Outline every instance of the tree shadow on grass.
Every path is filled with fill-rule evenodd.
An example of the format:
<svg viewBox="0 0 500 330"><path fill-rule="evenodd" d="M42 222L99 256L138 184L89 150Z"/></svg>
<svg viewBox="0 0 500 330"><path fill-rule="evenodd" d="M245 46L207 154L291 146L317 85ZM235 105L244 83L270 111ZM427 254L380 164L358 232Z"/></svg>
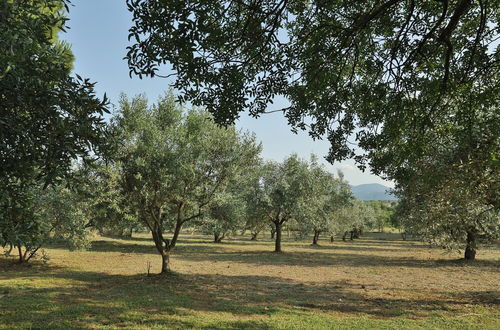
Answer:
<svg viewBox="0 0 500 330"><path fill-rule="evenodd" d="M302 247L306 249L325 251L348 250L356 251L377 252L395 252L399 253L403 252L407 250L411 250L413 248L410 246L402 246L399 248L375 244L365 245L357 245L356 243L348 242L338 242L332 243L324 241L322 242L320 241L318 245L308 244L304 244Z"/></svg>
<svg viewBox="0 0 500 330"><path fill-rule="evenodd" d="M266 324L254 319L249 321L203 320L199 313L212 312L222 312L245 317L271 316L279 314L302 314L309 311L335 312L353 316L365 315L377 318L387 318L417 315L430 315L436 312L454 313L467 310L469 304L490 306L499 292L471 292L451 295L446 292L428 299L381 298L370 294L356 285L343 281L335 281L323 283L303 283L272 276L239 276L183 274L173 273L166 276L122 275L111 275L104 273L78 271L59 268L44 267L35 272L25 269L21 274L19 269L5 272L11 277L4 277L0 289L0 324L24 327L56 324L62 327L83 327L89 324L96 328L109 325L125 327L140 326L144 327L165 326L177 328L208 327L221 327L266 328Z"/></svg>
<svg viewBox="0 0 500 330"><path fill-rule="evenodd" d="M353 243L315 246L298 244L293 244L287 252L287 245L284 246L284 253L277 254L271 251L273 246L269 245L269 251L262 250L263 246L260 243L259 250L247 251L228 251L225 247L241 245L237 242L233 244L218 244L203 242L198 239L190 239L183 238L178 243L173 253L179 258L191 261L221 261L263 265L283 265L313 267L324 266L339 266L360 267L371 266L394 267L425 268L454 267L472 266L487 271L496 272L500 271L500 260L483 260L479 259L472 262L468 262L461 259L422 259L390 255L381 255L380 252L400 252L409 251L419 245L398 244L399 249L388 248L386 242L378 243L357 241ZM152 242L148 244L138 244L125 240L106 240L94 240L89 251L102 252L132 253L157 255L158 253ZM50 248L65 248L57 245ZM295 251L298 246L303 251Z"/></svg>
<svg viewBox="0 0 500 330"><path fill-rule="evenodd" d="M153 254L157 256L158 252L151 239L145 240L146 244L138 244L125 239L119 240L104 239L104 240L97 239L91 242L91 246L86 250L92 252L109 252L122 253ZM214 245L201 242L192 242L187 245L185 240L180 240L173 253L181 252L185 254L207 252L214 253L223 249L221 245ZM54 243L52 244L46 244L45 248L68 250L67 244Z"/></svg>
<svg viewBox="0 0 500 330"><path fill-rule="evenodd" d="M429 260L406 257L386 256L374 254L363 254L344 252L349 249L344 247L341 251L333 249L329 252L319 252L312 249L309 251L286 251L283 253L277 253L269 251L225 251L207 252L202 255L198 254L194 254L188 255L178 254L178 258L193 261L204 261L208 260L263 265L280 265L310 267L331 266L366 267L376 266L389 267L424 268L455 267L471 266L479 268L483 271L499 272L500 268L500 262L496 260L476 260L472 262L468 262L460 259L429 259Z"/></svg>

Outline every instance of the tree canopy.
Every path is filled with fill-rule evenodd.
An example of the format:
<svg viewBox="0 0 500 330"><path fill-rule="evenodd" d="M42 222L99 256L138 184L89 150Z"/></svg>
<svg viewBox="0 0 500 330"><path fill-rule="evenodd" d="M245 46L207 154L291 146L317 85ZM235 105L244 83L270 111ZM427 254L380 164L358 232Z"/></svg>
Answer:
<svg viewBox="0 0 500 330"><path fill-rule="evenodd" d="M64 230L68 233L83 233L85 228L76 226L83 223L85 218L78 215L78 206L71 193L61 186L61 182L73 175L72 168L76 161L87 162L103 154L106 142L106 126L102 115L107 112L107 100L97 98L94 91L94 84L87 79L70 76L73 57L68 45L57 40L57 33L65 28L64 7L68 2L60 0L40 1L0 1L0 244L18 247L21 262L31 258L46 240L56 232ZM57 185L49 190L44 190L49 185ZM79 235L70 234L75 238Z"/></svg>
<svg viewBox="0 0 500 330"><path fill-rule="evenodd" d="M448 106L454 102L462 114L469 112L467 94L475 94L477 101L487 104L498 87L499 54L498 49L499 1L461 1L367 0L354 2L336 1L273 0L249 1L199 1L195 2L128 0L128 7L134 16L129 38L131 42L127 56L131 74L161 76L165 64L170 64L175 78L173 86L183 92L182 100L205 106L219 123L232 123L244 109L257 116L268 111L268 105L278 96L284 96L290 103L283 111L293 128L309 129L311 135L318 138L326 135L332 146L328 157L330 161L356 156L359 162L369 160L374 172L381 173L393 165L419 157L426 141L425 134L439 118L449 118ZM358 145L368 152L363 155L357 154L349 139L354 133ZM411 132L402 138L401 131Z"/></svg>
<svg viewBox="0 0 500 330"><path fill-rule="evenodd" d="M65 175L76 158L86 159L100 153L105 138L104 131L105 125L102 115L107 111L106 107L107 101L98 99L95 95L94 84L87 79L70 76L72 57L69 48L57 40L56 35L58 29L64 29L65 18L60 10L65 1L49 0L44 2L22 1L1 1L0 8L0 98L2 105L0 109L0 176L1 184L13 184L22 178L35 176L50 182Z"/></svg>
<svg viewBox="0 0 500 330"><path fill-rule="evenodd" d="M163 258L162 273L168 272L170 253L176 244L183 225L210 212L210 207L226 189L233 179L255 163L261 148L252 135L236 131L234 127L219 127L212 120L209 113L200 109L193 109L186 111L175 103L173 94L168 94L150 108L144 95L128 100L124 95L120 102L120 109L113 120L120 141L115 160L121 174L122 191L128 204L135 212L140 220L151 232L156 248ZM170 229L174 232L171 238L165 238L164 232Z"/></svg>

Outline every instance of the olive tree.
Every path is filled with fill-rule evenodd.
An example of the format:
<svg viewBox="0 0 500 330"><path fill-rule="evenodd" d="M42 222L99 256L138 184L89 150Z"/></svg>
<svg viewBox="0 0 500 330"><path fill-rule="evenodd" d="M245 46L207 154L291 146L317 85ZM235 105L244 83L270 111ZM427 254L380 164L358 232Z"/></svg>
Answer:
<svg viewBox="0 0 500 330"><path fill-rule="evenodd" d="M474 260L478 249L481 243L490 242L500 237L500 217L498 192L500 188L498 160L481 158L469 159L457 162L453 161L452 150L447 151L415 166L415 171L413 175L418 175L419 179L410 179L397 186L396 192L400 199L395 216L407 232L427 241L452 250L463 250L465 260ZM440 161L438 157L446 157Z"/></svg>
<svg viewBox="0 0 500 330"><path fill-rule="evenodd" d="M471 187L464 196L473 196L487 186L488 194L480 194L478 214L493 207L497 213L500 205L490 191L498 191L498 180L479 182L474 178L486 179L475 166L487 173L498 173L498 128L490 123L498 123L499 87L499 28L498 1L447 0L439 1L394 0L328 1L279 0L239 1L219 0L194 2L127 0L128 6L133 15L129 38L131 42L127 56L131 74L162 76L165 63L171 66L174 86L183 92L182 100L206 107L220 123L232 123L243 110L255 116L272 111L282 112L293 129L307 129L313 138L326 137L331 144L328 160L332 161L354 157L362 169L369 165L371 170L397 182L401 190L412 196L412 188L424 185L429 195L451 198L442 202L448 217L454 217L455 208L465 210L469 208L466 198L460 201L444 183L426 185L426 170L415 170L413 164L442 168L447 173L458 173L450 182L460 182L467 176L465 187ZM282 108L268 109L277 96L288 100ZM463 216L458 228L468 227L477 215L467 216ZM431 222L427 233L436 232ZM490 159L478 165L475 159ZM446 148L455 151L452 155L445 153ZM461 172L478 174L464 176ZM479 137L484 133L491 138ZM349 143L353 137L357 143Z"/></svg>
<svg viewBox="0 0 500 330"><path fill-rule="evenodd" d="M282 232L283 225L293 219L298 219L301 215L307 195L307 177L308 165L306 161L300 159L295 154L290 156L280 163L274 162L268 162L264 167L260 178L256 187L256 192L254 206L257 211L263 218L272 223L275 229L275 252L282 252L281 246Z"/></svg>
<svg viewBox="0 0 500 330"><path fill-rule="evenodd" d="M207 210L200 222L202 230L209 234L213 235L214 239L214 243L219 243L230 234L242 229L244 228L245 202L242 197L241 192L242 187L232 186L214 196L214 200L207 206Z"/></svg>
<svg viewBox="0 0 500 330"><path fill-rule="evenodd" d="M236 131L234 127L221 127L216 125L208 113L200 109L185 110L176 104L173 94L168 94L152 106L148 106L146 98L141 95L131 100L123 96L120 102L120 111L113 120L120 129L122 142L118 154L117 163L120 167L125 195L129 204L136 210L138 218L150 230L155 245L162 258L161 273L168 273L170 263L170 254L176 245L183 225L203 216L217 196L224 191L232 179L250 166L261 150L253 136ZM172 229L173 235L167 239L164 234L167 229Z"/></svg>
<svg viewBox="0 0 500 330"><path fill-rule="evenodd" d="M319 236L323 233L331 233L338 224L336 224L336 214L344 208L349 207L353 198L350 187L343 177L342 171L338 173L338 177L334 177L334 175L326 170L323 166L319 164L315 155L312 155L308 170L307 187L307 197L301 209L302 213L296 224L302 234L313 232L313 238L312 245L318 245Z"/></svg>

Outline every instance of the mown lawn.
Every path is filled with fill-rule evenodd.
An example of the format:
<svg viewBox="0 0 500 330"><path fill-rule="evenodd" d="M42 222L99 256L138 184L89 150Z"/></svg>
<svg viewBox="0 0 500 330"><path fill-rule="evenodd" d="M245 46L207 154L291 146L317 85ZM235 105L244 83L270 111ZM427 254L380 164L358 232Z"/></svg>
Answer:
<svg viewBox="0 0 500 330"><path fill-rule="evenodd" d="M397 234L370 234L354 242L321 241L321 246L315 248L305 241L285 241L283 254L272 253L273 242L268 239L252 242L246 237L236 237L221 244L210 243L210 237L185 233L172 258L173 274L166 277L146 276L148 261L152 272L159 272L160 260L147 234L128 239L96 237L90 250L71 252L56 246L46 249L50 259L47 263L37 262L24 266L13 264L13 260L0 256L0 328L154 328L161 328L336 329L369 328L500 329L500 247L494 246L479 250L477 262L467 263L457 260L460 256L413 241L402 241Z"/></svg>

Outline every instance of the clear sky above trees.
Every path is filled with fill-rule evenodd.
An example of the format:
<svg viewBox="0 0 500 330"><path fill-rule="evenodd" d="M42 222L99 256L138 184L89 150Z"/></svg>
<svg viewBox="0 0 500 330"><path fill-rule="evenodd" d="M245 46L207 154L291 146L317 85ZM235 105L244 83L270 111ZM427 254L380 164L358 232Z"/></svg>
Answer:
<svg viewBox="0 0 500 330"><path fill-rule="evenodd" d="M130 79L126 61L122 59L126 53L128 29L131 25L131 15L126 9L125 3L120 1L107 1L87 0L85 1L74 1L69 14L70 21L68 23L71 29L66 34L62 34L60 38L70 42L75 56L74 67L75 71L98 82L96 88L100 94L107 93L113 103L117 103L120 92L125 92L129 95L146 92L150 100L154 100L166 90L168 81L164 79L155 79L145 78L141 80L136 77ZM258 120L244 115L237 123L238 127L254 131L263 143L263 154L265 158L280 161L292 152L296 152L303 157L308 158L310 153L314 152L321 157L327 154L330 144L326 141L314 141L304 132L292 133L286 121L280 113L267 114L265 120ZM334 173L337 169L341 169L350 183L355 185L365 183L380 183L391 186L392 184L366 172L363 173L357 169L352 161L347 161L331 165L321 158L320 160L326 164L328 169ZM280 108L284 104L282 100L277 100L275 107Z"/></svg>

